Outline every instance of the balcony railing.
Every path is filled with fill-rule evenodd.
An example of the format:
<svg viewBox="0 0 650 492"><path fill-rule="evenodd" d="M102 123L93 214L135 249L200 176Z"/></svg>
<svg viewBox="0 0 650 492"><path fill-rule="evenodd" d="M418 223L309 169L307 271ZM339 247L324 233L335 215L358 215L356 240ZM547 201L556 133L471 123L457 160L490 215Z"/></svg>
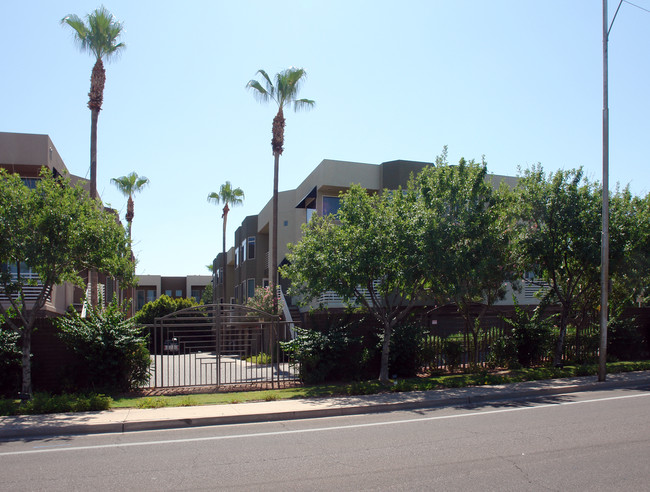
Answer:
<svg viewBox="0 0 650 492"><path fill-rule="evenodd" d="M33 272L21 273L21 278L23 281L30 280L36 281L36 285L24 285L22 289L25 302L35 302L42 291L42 284L37 273ZM0 301L8 299L4 292L4 288L0 286ZM12 273L10 281L15 282L19 279L16 273ZM46 295L46 302L51 302L51 289ZM15 300L19 297L16 292L15 294L11 294L11 298Z"/></svg>

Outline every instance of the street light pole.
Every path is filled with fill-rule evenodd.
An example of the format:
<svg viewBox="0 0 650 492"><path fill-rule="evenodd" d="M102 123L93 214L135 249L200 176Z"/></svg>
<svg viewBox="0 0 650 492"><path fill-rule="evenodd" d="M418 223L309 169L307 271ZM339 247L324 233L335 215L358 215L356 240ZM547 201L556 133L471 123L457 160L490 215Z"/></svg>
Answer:
<svg viewBox="0 0 650 492"><path fill-rule="evenodd" d="M606 376L608 308L609 286L609 119L608 96L608 40L610 32L619 10L624 0L620 0L611 23L608 23L607 6L607 0L603 0L603 113L602 136L603 140L602 159L602 225L601 248L601 291L600 314L600 343L599 358L598 381L606 381Z"/></svg>
<svg viewBox="0 0 650 492"><path fill-rule="evenodd" d="M606 381L606 358L607 340L609 272L609 184L609 119L608 96L608 35L607 0L603 0L603 80L602 147L602 221L601 250L601 291L600 314L600 345L599 358L598 381Z"/></svg>

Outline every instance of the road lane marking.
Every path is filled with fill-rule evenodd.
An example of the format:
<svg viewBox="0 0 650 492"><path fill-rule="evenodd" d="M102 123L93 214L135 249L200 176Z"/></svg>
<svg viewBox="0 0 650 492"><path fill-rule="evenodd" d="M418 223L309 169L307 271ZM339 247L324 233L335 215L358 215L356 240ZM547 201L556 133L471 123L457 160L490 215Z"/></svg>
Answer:
<svg viewBox="0 0 650 492"><path fill-rule="evenodd" d="M214 441L249 438L276 436L295 434L321 432L404 424L489 415L572 405L628 399L632 398L649 397L650 393L642 393L640 394L626 395L568 402L549 403L528 407L522 407L470 412L451 415L423 417L393 421L378 422L361 424L355 424L307 429L289 430L230 435L150 441L69 447L38 448L24 451L0 452L0 457L44 453L80 451L141 446L147 446L209 441Z"/></svg>

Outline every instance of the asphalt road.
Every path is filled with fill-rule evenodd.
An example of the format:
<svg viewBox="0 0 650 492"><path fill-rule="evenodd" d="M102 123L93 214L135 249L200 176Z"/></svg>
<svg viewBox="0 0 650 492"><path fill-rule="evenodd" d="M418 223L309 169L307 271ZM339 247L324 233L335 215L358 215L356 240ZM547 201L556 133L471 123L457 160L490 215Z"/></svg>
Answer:
<svg viewBox="0 0 650 492"><path fill-rule="evenodd" d="M15 440L0 443L0 490L252 490L586 490L650 490L650 388L643 390L616 390L557 395L529 401L512 401L489 405L280 422L193 428L176 430Z"/></svg>

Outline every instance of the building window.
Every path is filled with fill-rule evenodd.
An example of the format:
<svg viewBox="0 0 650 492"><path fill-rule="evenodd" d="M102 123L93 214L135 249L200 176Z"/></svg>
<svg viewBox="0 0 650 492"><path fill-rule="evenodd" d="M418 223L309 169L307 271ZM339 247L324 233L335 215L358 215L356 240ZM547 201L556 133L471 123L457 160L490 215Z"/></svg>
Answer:
<svg viewBox="0 0 650 492"><path fill-rule="evenodd" d="M241 263L245 262L247 258L246 257L246 239L243 239L241 243L239 248L240 252L239 254Z"/></svg>
<svg viewBox="0 0 650 492"><path fill-rule="evenodd" d="M177 298L181 298L183 295L182 290L176 290L175 293L175 297Z"/></svg>
<svg viewBox="0 0 650 492"><path fill-rule="evenodd" d="M165 289L165 295L169 296L167 297L172 297L172 291L171 289L167 289L166 291Z"/></svg>
<svg viewBox="0 0 650 492"><path fill-rule="evenodd" d="M255 258L255 236L249 236L247 241L247 257L249 260Z"/></svg>
<svg viewBox="0 0 650 492"><path fill-rule="evenodd" d="M200 303L204 290L204 288L200 288L196 287L191 289L191 297L195 299L197 303Z"/></svg>
<svg viewBox="0 0 650 492"><path fill-rule="evenodd" d="M262 284L264 288L268 288L270 284L269 283L269 279L265 278L265 280L264 278Z"/></svg>
<svg viewBox="0 0 650 492"><path fill-rule="evenodd" d="M155 288L146 288L142 289L136 289L136 311L139 311L146 303L153 302L156 296L156 292Z"/></svg>
<svg viewBox="0 0 650 492"><path fill-rule="evenodd" d="M239 248L235 248L234 252L235 254L235 268L239 267Z"/></svg>
<svg viewBox="0 0 650 492"><path fill-rule="evenodd" d="M254 296L255 290L255 279L248 279L247 282L247 297L250 298Z"/></svg>
<svg viewBox="0 0 650 492"><path fill-rule="evenodd" d="M316 213L316 211L315 209L307 208L306 211L306 222L309 222L314 214Z"/></svg>
<svg viewBox="0 0 650 492"><path fill-rule="evenodd" d="M332 215L336 215L340 207L340 197L323 196L323 216Z"/></svg>
<svg viewBox="0 0 650 492"><path fill-rule="evenodd" d="M37 182L39 181L39 178L21 178L22 181L25 186L30 189L36 189Z"/></svg>
<svg viewBox="0 0 650 492"><path fill-rule="evenodd" d="M231 304L234 304L234 301L238 298L239 290L239 286L235 286L234 289L234 298L231 298Z"/></svg>

